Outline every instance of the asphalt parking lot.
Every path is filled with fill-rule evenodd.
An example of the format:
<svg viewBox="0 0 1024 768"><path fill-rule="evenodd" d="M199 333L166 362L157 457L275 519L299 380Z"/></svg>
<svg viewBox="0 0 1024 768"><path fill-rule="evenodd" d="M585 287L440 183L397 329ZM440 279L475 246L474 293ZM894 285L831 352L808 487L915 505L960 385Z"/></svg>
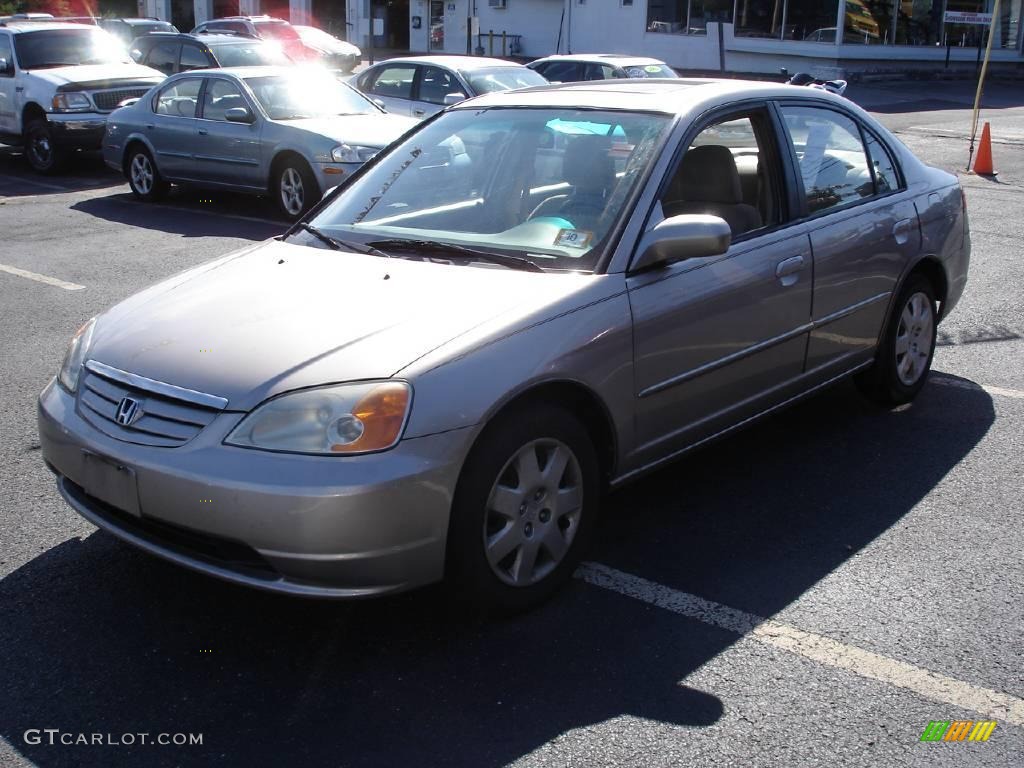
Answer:
<svg viewBox="0 0 1024 768"><path fill-rule="evenodd" d="M879 411L844 384L610 496L596 549L570 588L530 615L482 625L456 613L435 588L361 604L297 601L223 584L147 557L92 527L64 505L40 459L34 399L59 366L71 333L90 316L159 279L285 229L268 200L178 190L159 206L136 203L122 179L88 156L66 177L36 178L18 153L0 151L0 434L0 766L220 765L451 766L1020 766L1024 760L1024 265L1024 99L1018 83L989 86L983 118L992 122L997 180L964 175L974 248L968 293L943 326L931 380L915 404L896 411ZM872 110L927 162L959 172L966 163L972 89L965 82L852 86L849 96ZM29 729L91 734L202 734L202 745L53 745L25 740ZM998 725L985 743L921 743L928 721L995 720Z"/></svg>

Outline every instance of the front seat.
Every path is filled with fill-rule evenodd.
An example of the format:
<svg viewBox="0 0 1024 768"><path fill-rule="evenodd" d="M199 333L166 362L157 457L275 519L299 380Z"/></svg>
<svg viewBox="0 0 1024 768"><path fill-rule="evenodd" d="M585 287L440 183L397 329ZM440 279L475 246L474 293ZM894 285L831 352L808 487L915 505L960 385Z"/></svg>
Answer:
<svg viewBox="0 0 1024 768"><path fill-rule="evenodd" d="M690 148L684 156L667 194L663 210L665 217L687 214L704 214L718 216L728 223L734 236L762 227L761 215L755 207L743 202L741 182L732 152L726 147L718 145L705 145Z"/></svg>
<svg viewBox="0 0 1024 768"><path fill-rule="evenodd" d="M550 197L538 205L530 215L530 219L545 216L559 216L567 218L578 229L581 225L577 218L593 225L604 211L608 196L616 181L614 163L609 154L611 142L607 136L583 135L572 138L566 148L563 156L562 177L572 186L569 194Z"/></svg>

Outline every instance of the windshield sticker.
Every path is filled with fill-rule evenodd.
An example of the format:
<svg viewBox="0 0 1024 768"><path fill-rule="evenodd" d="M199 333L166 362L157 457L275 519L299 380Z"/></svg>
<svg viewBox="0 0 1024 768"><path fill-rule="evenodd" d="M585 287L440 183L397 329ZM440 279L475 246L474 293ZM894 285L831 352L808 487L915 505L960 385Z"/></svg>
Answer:
<svg viewBox="0 0 1024 768"><path fill-rule="evenodd" d="M659 66L653 65L648 65L644 67L645 71L649 73L658 73L662 70Z"/></svg>
<svg viewBox="0 0 1024 768"><path fill-rule="evenodd" d="M588 248L593 238L593 233L589 231L563 228L559 230L554 243L555 247Z"/></svg>

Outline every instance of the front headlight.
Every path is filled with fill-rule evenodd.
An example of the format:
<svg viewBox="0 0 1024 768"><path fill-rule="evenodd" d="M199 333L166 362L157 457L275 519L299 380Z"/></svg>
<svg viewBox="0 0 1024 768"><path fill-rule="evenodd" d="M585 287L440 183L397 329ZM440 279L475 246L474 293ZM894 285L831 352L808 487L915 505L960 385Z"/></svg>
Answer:
<svg viewBox="0 0 1024 768"><path fill-rule="evenodd" d="M356 163L361 163L366 162L371 159L380 151L378 148L361 146L352 146L343 144L332 149L331 156L335 162Z"/></svg>
<svg viewBox="0 0 1024 768"><path fill-rule="evenodd" d="M265 450L332 455L365 453L389 449L398 442L408 415L412 398L412 389L406 382L389 380L346 384L300 391L279 396L257 407L228 435L224 442L231 445Z"/></svg>
<svg viewBox="0 0 1024 768"><path fill-rule="evenodd" d="M52 100L53 111L62 112L87 111L93 108L86 93L76 92L57 93Z"/></svg>
<svg viewBox="0 0 1024 768"><path fill-rule="evenodd" d="M86 323L76 332L71 341L58 375L58 382L72 394L76 391L82 365L85 361L91 342L95 321L95 317Z"/></svg>

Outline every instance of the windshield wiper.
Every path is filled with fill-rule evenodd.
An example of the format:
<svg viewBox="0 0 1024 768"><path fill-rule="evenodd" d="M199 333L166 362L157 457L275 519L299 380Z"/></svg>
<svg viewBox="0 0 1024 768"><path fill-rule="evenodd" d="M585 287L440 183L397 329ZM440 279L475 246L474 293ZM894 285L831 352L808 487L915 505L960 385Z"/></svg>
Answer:
<svg viewBox="0 0 1024 768"><path fill-rule="evenodd" d="M347 250L359 253L381 257L390 258L390 255L370 245L365 245L357 242L339 239L332 236L328 235L317 228L305 222L300 222L294 226L299 229L309 233L333 250Z"/></svg>
<svg viewBox="0 0 1024 768"><path fill-rule="evenodd" d="M426 240L412 240L396 238L375 241L368 243L369 247L388 249L405 249L457 257L490 262L514 269L544 273L543 268L531 261L525 258L480 250L460 245Z"/></svg>

